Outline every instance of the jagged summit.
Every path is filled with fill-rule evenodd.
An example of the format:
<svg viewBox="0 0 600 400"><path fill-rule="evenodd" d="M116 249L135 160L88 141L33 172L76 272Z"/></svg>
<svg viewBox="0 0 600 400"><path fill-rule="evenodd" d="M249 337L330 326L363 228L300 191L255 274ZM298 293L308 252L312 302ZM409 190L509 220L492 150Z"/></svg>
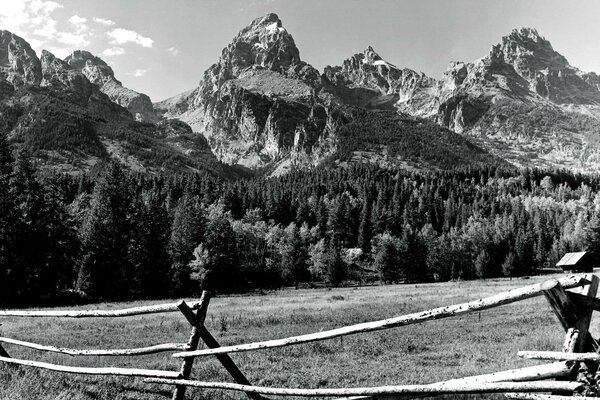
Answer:
<svg viewBox="0 0 600 400"><path fill-rule="evenodd" d="M537 30L530 28L523 28L519 29L515 29L508 35L503 37L501 42L492 48L489 56L492 63L503 62L514 66L517 72L525 77L529 77L534 78L538 71L544 70L551 71L563 69L569 67L569 63L564 56L554 50L550 42L538 33Z"/></svg>
<svg viewBox="0 0 600 400"><path fill-rule="evenodd" d="M144 94L122 86L122 83L116 78L113 70L105 61L89 52L82 50L77 50L65 58L65 62L73 69L82 73L92 83L99 87L101 91L109 96L111 100L128 109L129 111L136 120L142 122L157 122L158 118L154 111L152 103L149 97Z"/></svg>
<svg viewBox="0 0 600 400"><path fill-rule="evenodd" d="M355 54L342 62L341 66L327 66L324 71L324 76L341 92L346 92L343 88L367 88L388 97L376 100L376 103L388 107L390 103L404 98L418 87L431 85L430 78L413 70L406 68L402 69L386 61L374 50L372 46L368 46L363 52ZM342 94L344 98L354 104L374 106L372 95L356 90L348 93Z"/></svg>
<svg viewBox="0 0 600 400"><path fill-rule="evenodd" d="M277 15L271 13L263 17L257 18L239 32L233 40L222 52L218 64L227 78L238 76L240 72L250 67L259 67L279 72L284 74L293 65L299 65L301 61L298 49L291 34L284 28L282 22Z"/></svg>
<svg viewBox="0 0 600 400"><path fill-rule="evenodd" d="M85 74L91 82L98 85L102 85L107 82L114 79L116 81L120 84L119 80L116 80L114 72L110 66L105 61L89 52L82 50L77 50L65 58L65 62L70 65L74 69L80 71Z"/></svg>
<svg viewBox="0 0 600 400"><path fill-rule="evenodd" d="M36 85L40 83L42 78L40 62L36 54L27 41L20 37L6 30L0 30L0 79L5 79L15 86L20 86L24 84L31 84Z"/></svg>

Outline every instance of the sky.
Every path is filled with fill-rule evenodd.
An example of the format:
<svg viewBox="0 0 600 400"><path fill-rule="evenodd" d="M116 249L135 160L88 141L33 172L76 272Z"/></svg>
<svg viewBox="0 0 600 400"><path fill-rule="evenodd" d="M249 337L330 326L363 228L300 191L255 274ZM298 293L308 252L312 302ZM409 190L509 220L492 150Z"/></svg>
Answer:
<svg viewBox="0 0 600 400"><path fill-rule="evenodd" d="M573 65L584 71L600 73L600 1L594 0L291 0L0 0L0 29L8 30L26 39L38 54L45 48L62 59L75 50L87 50L105 60L125 86L149 95L153 101L159 101L196 87L206 69L218 60L221 52L239 31L254 19L270 12L278 14L284 26L294 38L302 59L322 71L326 65L336 65L370 45L387 61L399 67L406 67L440 78L450 61L472 61L488 54L491 46L497 43L514 28L534 27Z"/></svg>

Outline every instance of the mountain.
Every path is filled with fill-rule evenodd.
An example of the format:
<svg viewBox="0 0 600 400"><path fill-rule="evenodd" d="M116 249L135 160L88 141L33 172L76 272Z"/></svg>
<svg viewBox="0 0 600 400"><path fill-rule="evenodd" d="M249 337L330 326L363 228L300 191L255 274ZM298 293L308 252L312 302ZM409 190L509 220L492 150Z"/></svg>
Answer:
<svg viewBox="0 0 600 400"><path fill-rule="evenodd" d="M349 101L368 107L390 107L403 114L426 118L463 135L494 154L520 166L557 167L583 171L596 171L600 166L599 148L600 116L600 80L597 74L583 72L570 65L564 56L554 50L550 42L541 36L533 28L514 30L491 49L488 55L471 63L451 62L441 80L432 79L409 69L401 69L385 61L371 48L344 61L341 66L325 68L325 75L340 92L359 93L354 99L350 96Z"/></svg>
<svg viewBox="0 0 600 400"><path fill-rule="evenodd" d="M155 105L166 116L179 119L189 124L195 131L204 135L217 156L225 162L255 168L271 163L291 153L297 158L320 160L324 154L332 152L334 147L330 139L341 117L318 100L315 91L321 80L319 72L302 61L294 41L275 13L256 19L239 33L227 47L223 49L220 59L206 71L198 87L175 98L166 100Z"/></svg>
<svg viewBox="0 0 600 400"><path fill-rule="evenodd" d="M39 59L26 41L6 31L0 31L0 129L9 132L10 140L33 151L42 164L65 170L84 170L99 161L113 157L139 171L184 170L208 170L219 175L236 176L240 168L273 175L326 162L365 162L422 169L435 169L478 164L503 164L507 162L519 166L568 168L582 173L600 170L600 76L578 70L534 29L524 28L510 32L482 58L471 62L452 62L439 80L409 68L399 67L384 59L370 46L335 66L327 66L322 73L303 60L294 40L277 15L269 14L252 21L223 49L217 61L204 72L197 87L153 105L147 95L123 87L111 67L95 55L79 49L62 61L45 50Z"/></svg>
<svg viewBox="0 0 600 400"><path fill-rule="evenodd" d="M40 59L25 40L7 31L0 31L0 131L7 133L11 142L30 151L42 167L71 172L87 170L97 163L112 158L120 161L135 170L146 172L204 170L224 176L234 174L229 168L218 162L204 138L193 134L191 128L181 121L167 119L159 121L153 115L151 104L148 97L123 88L110 69L103 61L86 52L75 52L64 61L43 50ZM132 114L142 114L141 119L149 115L155 124L137 122Z"/></svg>
<svg viewBox="0 0 600 400"><path fill-rule="evenodd" d="M152 102L148 96L122 86L121 82L117 80L111 67L106 64L103 60L86 51L79 50L74 52L65 59L65 62L72 68L84 74L89 81L98 86L103 93L107 94L112 101L126 108L132 114L136 121L145 122L157 122L158 118L153 108Z"/></svg>
<svg viewBox="0 0 600 400"><path fill-rule="evenodd" d="M362 146L355 146L361 142L340 134L342 128L360 117L361 123L368 120L397 133L404 123L410 125L407 131L412 131L414 124L394 115L378 112L382 109L390 109L400 98L396 93L399 89L416 91L422 81L434 81L421 74L408 70L400 70L382 60L372 49L344 63L343 67L330 67L322 74L302 60L293 38L277 15L269 14L253 21L238 34L222 52L219 60L206 71L198 87L154 105L156 110L164 117L179 119L189 124L194 131L205 136L216 156L224 162L256 169L264 169L274 174L283 173L292 167L315 165L338 154L341 149L348 150L341 141L354 143L352 151L374 153L386 152L386 143L372 143L367 139ZM392 164L440 167L437 159L426 152L406 154L393 152L395 157L383 157ZM463 154L475 152L483 157L487 152L470 145L466 140L450 132L462 146ZM390 134L386 131L380 134L395 142L404 140L403 136ZM372 107L373 115L366 117L360 110ZM458 157L465 165L472 161ZM368 157L378 160L382 157ZM354 128L343 131L353 132Z"/></svg>

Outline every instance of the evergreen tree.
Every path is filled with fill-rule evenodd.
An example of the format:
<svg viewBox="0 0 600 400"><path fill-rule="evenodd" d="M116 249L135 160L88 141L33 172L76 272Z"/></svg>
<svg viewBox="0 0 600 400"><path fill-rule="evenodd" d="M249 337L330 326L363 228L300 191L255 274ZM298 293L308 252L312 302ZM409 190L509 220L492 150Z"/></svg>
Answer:
<svg viewBox="0 0 600 400"><path fill-rule="evenodd" d="M373 234L373 230L371 220L372 215L371 206L371 201L367 198L364 202L361 212L360 217L360 221L358 239L358 246L362 249L364 253L370 253L371 249L371 241Z"/></svg>
<svg viewBox="0 0 600 400"><path fill-rule="evenodd" d="M330 244L327 251L326 260L326 264L325 277L328 284L332 286L338 286L342 282L346 275L346 270L345 265L340 253L340 250L331 243Z"/></svg>
<svg viewBox="0 0 600 400"><path fill-rule="evenodd" d="M236 251L235 240L235 234L229 221L225 218L221 217L217 217L208 222L202 247L208 251L208 258L202 274L202 289L222 293L242 291L245 286L244 277L240 275L239 258Z"/></svg>
<svg viewBox="0 0 600 400"><path fill-rule="evenodd" d="M400 278L398 268L398 249L394 239L390 234L378 235L375 255L374 268L378 271L381 281L385 283L394 283L398 282Z"/></svg>
<svg viewBox="0 0 600 400"><path fill-rule="evenodd" d="M20 223L14 199L10 192L9 180L12 172L14 160L4 132L0 132L0 241L0 303L5 306L13 303L19 294L23 284L23 279L18 277L19 266L17 266L16 242L19 236Z"/></svg>
<svg viewBox="0 0 600 400"><path fill-rule="evenodd" d="M587 244L586 249L592 262L595 267L600 266L600 217L598 213L594 213L586 230L586 240Z"/></svg>
<svg viewBox="0 0 600 400"><path fill-rule="evenodd" d="M282 276L284 283L293 285L297 288L301 281L306 281L308 277L307 262L308 254L298 228L295 223L291 223L286 230L286 236L283 242L283 247L281 253L281 258Z"/></svg>
<svg viewBox="0 0 600 400"><path fill-rule="evenodd" d="M115 162L111 162L107 165L95 187L90 204L90 208L81 227L80 232L82 252L77 283L77 289L94 298L113 299L123 299L129 296L128 280L130 269L128 262L128 247L130 235L130 221L128 213L130 207L129 182L120 165Z"/></svg>
<svg viewBox="0 0 600 400"><path fill-rule="evenodd" d="M172 265L170 274L171 280L171 295L176 296L183 296L188 294L191 289L190 272L189 263L193 256L193 251L199 243L203 241L205 230L206 220L198 202L198 198L186 194L180 200L175 210L168 249L172 261Z"/></svg>

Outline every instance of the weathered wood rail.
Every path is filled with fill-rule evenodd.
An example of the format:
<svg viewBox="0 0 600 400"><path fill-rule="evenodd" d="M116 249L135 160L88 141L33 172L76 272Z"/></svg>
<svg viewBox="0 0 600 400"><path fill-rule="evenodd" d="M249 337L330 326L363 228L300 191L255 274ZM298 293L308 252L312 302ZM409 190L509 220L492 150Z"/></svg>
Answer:
<svg viewBox="0 0 600 400"><path fill-rule="evenodd" d="M571 397L562 395L581 392L587 388L589 380L578 380L578 371L597 371L600 361L600 343L588 332L593 311L600 310L600 299L596 298L600 279L593 274L583 275L571 275L516 289L466 303L437 308L382 320L362 323L310 334L221 347L204 324L210 300L208 293L204 292L200 300L192 303L180 302L116 310L92 310L36 311L0 310L0 317L113 318L168 312L180 312L190 325L191 333L187 343L166 343L126 349L72 349L23 341L12 338L0 337L0 343L74 356L132 356L176 351L171 357L183 359L179 371L108 367L75 367L14 358L0 345L0 361L9 364L75 374L143 377L145 383L175 386L172 400L183 400L187 387L241 391L253 400L265 399L264 395L270 396L341 397L357 400L392 399L405 399L407 395L422 396L475 393L504 393L507 398L527 400L563 400ZM545 297L566 333L562 351L522 351L517 354L523 358L556 361L552 363L421 385L400 385L359 388L277 388L252 385L228 354L302 344L355 334L383 330L476 312L532 298L537 296ZM215 356L232 377L234 382L209 382L190 379L195 357ZM202 341L206 345L205 349L197 350Z"/></svg>

